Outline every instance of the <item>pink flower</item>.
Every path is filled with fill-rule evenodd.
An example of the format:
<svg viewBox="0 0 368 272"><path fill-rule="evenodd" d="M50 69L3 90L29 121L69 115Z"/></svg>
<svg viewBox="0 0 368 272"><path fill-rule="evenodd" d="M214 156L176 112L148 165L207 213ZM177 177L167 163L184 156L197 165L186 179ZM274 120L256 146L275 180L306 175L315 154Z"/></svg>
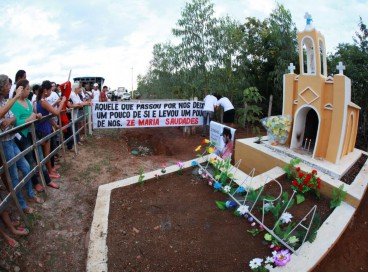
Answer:
<svg viewBox="0 0 368 272"><path fill-rule="evenodd" d="M288 250L286 249L284 250L282 250L273 255L274 263L277 266L285 266L290 260L290 254Z"/></svg>

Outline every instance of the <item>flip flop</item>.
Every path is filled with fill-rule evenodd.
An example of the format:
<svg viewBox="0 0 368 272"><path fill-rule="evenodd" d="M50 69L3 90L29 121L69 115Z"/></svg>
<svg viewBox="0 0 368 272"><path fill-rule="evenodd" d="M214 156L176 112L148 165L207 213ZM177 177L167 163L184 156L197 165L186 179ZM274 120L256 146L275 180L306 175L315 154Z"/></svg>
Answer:
<svg viewBox="0 0 368 272"><path fill-rule="evenodd" d="M59 189L60 188L59 184L58 184L55 182L51 182L46 185L55 189Z"/></svg>
<svg viewBox="0 0 368 272"><path fill-rule="evenodd" d="M29 214L33 214L34 213L34 209L30 207L27 207L23 209L24 213Z"/></svg>
<svg viewBox="0 0 368 272"><path fill-rule="evenodd" d="M35 203L39 204L43 204L44 202L44 200L42 198L35 196L34 197L29 199L29 201Z"/></svg>
<svg viewBox="0 0 368 272"><path fill-rule="evenodd" d="M21 234L16 234L18 235L22 235L20 236L27 235L28 235L30 231L29 230L28 228L20 227L15 228L19 231L24 232Z"/></svg>
<svg viewBox="0 0 368 272"><path fill-rule="evenodd" d="M19 247L19 243L13 239L9 239L11 240L8 240L8 244L12 247L15 248Z"/></svg>

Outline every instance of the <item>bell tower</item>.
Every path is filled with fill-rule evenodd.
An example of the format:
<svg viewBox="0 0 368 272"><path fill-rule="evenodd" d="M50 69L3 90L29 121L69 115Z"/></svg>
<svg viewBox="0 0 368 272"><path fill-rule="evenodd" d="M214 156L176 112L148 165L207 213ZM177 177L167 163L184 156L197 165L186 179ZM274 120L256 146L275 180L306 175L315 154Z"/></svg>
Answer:
<svg viewBox="0 0 368 272"><path fill-rule="evenodd" d="M293 118L291 137L289 140L290 148L298 152L309 155L313 158L325 159L334 163L338 163L342 157L353 151L356 139L360 107L351 102L351 80L345 76L339 67L343 67L341 63L337 68L341 72L333 76L327 76L327 61L324 36L314 28L310 14L306 13L305 17L306 21L306 25L304 30L298 33L298 42L300 70L300 75L294 74L293 65L289 66L290 72L284 76L283 109L283 114L290 114Z"/></svg>

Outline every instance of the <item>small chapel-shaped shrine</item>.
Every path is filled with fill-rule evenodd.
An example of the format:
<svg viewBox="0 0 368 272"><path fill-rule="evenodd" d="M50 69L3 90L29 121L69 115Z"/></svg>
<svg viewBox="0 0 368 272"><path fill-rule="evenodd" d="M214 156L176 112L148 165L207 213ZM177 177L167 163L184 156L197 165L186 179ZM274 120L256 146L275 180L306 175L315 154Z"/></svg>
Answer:
<svg viewBox="0 0 368 272"><path fill-rule="evenodd" d="M290 64L289 69L290 73L284 76L283 103L283 115L290 115L294 118L291 130L291 138L289 138L290 148L296 151L306 146L310 149L313 158L318 158L325 159L334 163L338 163L342 157L353 151L356 140L360 107L351 102L351 80L343 74L344 65L340 62L337 68L340 72L332 77L327 75L327 62L324 36L311 25L311 16L306 16L307 22L305 30L298 33L298 39L300 70L300 75L294 74L294 66Z"/></svg>

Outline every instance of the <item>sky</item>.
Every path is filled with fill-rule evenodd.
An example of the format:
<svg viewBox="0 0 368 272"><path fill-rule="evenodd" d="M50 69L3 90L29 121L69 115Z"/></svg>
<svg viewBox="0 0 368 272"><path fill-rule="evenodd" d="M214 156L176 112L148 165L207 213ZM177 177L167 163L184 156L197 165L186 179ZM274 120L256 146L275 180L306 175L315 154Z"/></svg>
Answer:
<svg viewBox="0 0 368 272"><path fill-rule="evenodd" d="M21 69L27 71L27 78L31 84L40 83L46 79L60 83L67 81L70 69L71 78L85 76L100 76L105 78L105 84L112 89L125 86L128 90L137 89L137 75L143 75L147 72L152 55L153 46L158 43L175 42L175 38L172 34L172 29L176 27L182 11L189 0L47 0L1 0L0 5L1 18L0 23L0 74L5 74L14 80L16 72ZM298 30L303 30L305 25L304 13L309 12L312 16L314 25L325 37L327 52L333 52L339 43L353 43L353 37L358 29L359 17L362 17L364 23L368 24L368 0L279 0L278 2L290 11ZM228 16L243 24L246 17L255 17L262 20L268 17L277 4L275 0L212 0L216 17Z"/></svg>

